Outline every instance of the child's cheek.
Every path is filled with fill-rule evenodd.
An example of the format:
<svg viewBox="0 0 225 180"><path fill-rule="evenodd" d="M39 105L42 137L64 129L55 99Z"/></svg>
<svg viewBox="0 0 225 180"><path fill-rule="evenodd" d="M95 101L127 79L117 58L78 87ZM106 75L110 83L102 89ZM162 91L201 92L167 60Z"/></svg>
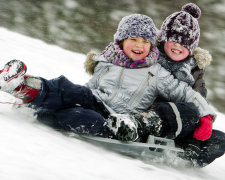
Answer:
<svg viewBox="0 0 225 180"><path fill-rule="evenodd" d="M128 55L128 54L132 49L132 45L128 44L127 45L123 47L124 53Z"/></svg>
<svg viewBox="0 0 225 180"><path fill-rule="evenodd" d="M143 54L145 57L148 56L149 52L150 54L150 45L145 45L144 49L144 53Z"/></svg>
<svg viewBox="0 0 225 180"><path fill-rule="evenodd" d="M189 55L189 50L187 48L183 48L184 59L185 58Z"/></svg>

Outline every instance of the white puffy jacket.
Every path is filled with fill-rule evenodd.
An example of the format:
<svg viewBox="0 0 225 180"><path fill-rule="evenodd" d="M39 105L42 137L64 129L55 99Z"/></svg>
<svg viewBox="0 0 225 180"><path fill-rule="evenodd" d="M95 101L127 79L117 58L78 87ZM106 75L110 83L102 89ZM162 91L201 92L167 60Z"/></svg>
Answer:
<svg viewBox="0 0 225 180"><path fill-rule="evenodd" d="M179 81L159 64L155 64L151 66L146 68L134 69L130 69L123 67L117 66L113 64L108 62L103 56L96 56L96 55L91 58L98 63L94 70L93 76L86 85L90 88L98 100L103 102L110 112L114 113L125 114L130 113L128 114L138 113L146 111L150 108L157 96L160 96L164 98L169 101L178 102L193 102L199 109L200 115L203 116L210 114L214 116L216 115L215 113L209 106L205 99L197 92L192 89L187 83Z"/></svg>

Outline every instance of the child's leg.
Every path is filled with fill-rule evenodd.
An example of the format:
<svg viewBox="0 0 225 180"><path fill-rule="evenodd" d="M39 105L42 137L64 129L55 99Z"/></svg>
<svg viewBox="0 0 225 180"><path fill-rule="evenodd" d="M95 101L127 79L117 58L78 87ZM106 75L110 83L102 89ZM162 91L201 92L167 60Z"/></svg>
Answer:
<svg viewBox="0 0 225 180"><path fill-rule="evenodd" d="M78 133L84 134L88 134L109 137L109 132L106 126L105 127L106 122L104 118L100 113L96 112L100 106L97 102L90 89L84 86L74 84L67 79L63 75L55 79L48 80L40 78L42 86L38 94L34 100L30 102L30 105L34 106L37 111L36 112L37 118L41 121L48 124L52 123L58 128L68 131L72 131Z"/></svg>
<svg viewBox="0 0 225 180"><path fill-rule="evenodd" d="M108 127L113 130L116 137L121 140L128 140L132 141L139 140L145 142L150 134L151 135L173 139L177 137L185 137L193 133L195 129L199 126L199 115L198 110L193 103L172 103L165 102L157 104L157 107L150 111L143 114L128 115L124 115L120 117L120 115L115 115L107 120L111 125L113 127Z"/></svg>
<svg viewBox="0 0 225 180"><path fill-rule="evenodd" d="M105 124L106 122L103 116L98 112L100 104L97 102L90 89L84 86L76 85L71 82L63 76L61 76L55 79L48 80L40 78L42 83L42 87L38 94L34 100L30 102L30 105L34 107L37 111L36 114L39 120L43 122L54 126L58 126L58 128L78 133L95 135L102 136L109 136L109 132Z"/></svg>
<svg viewBox="0 0 225 180"><path fill-rule="evenodd" d="M103 112L104 116L107 116L107 113L102 104L97 102L90 89L84 86L76 85L71 82L63 76L60 76L59 78L48 80L41 78L29 76L24 76L26 71L26 67L24 63L18 60L13 60L6 64L4 68L0 73L0 89L13 95L21 99L26 103L28 103L31 107L36 109L36 114L40 120L46 123L55 127L59 127L63 129L73 129L85 126L83 131L89 131L93 134L99 133L99 134L103 133L103 124L105 121L103 117L99 114L97 112ZM92 110L94 110L98 111L96 112Z"/></svg>
<svg viewBox="0 0 225 180"><path fill-rule="evenodd" d="M82 107L88 109L94 109L96 101L90 89L84 86L77 85L72 83L68 79L63 76L50 80L47 80L43 78L40 78L42 86L41 89L35 99L29 103L32 105L36 108L39 108L53 110L57 110L66 108L77 107L81 106Z"/></svg>
<svg viewBox="0 0 225 180"><path fill-rule="evenodd" d="M89 109L85 109L81 107L77 107L77 108L61 110L56 112L56 118L61 127L66 130L72 130L79 133L83 133L87 134L105 136L109 133L108 130L105 125L106 125L106 122L104 118L98 113L94 111Z"/></svg>
<svg viewBox="0 0 225 180"><path fill-rule="evenodd" d="M71 107L81 106L88 109L93 109L96 101L90 89L84 86L76 85L71 82L63 76L61 76L58 78L50 80L47 80L43 78L34 77L30 76L25 76L26 71L27 67L22 61L16 60L12 60L6 64L4 68L0 72L0 90L4 91L13 95L25 101L23 103L29 103L36 108L54 109L54 110Z"/></svg>
<svg viewBox="0 0 225 180"><path fill-rule="evenodd" d="M60 109L62 110L53 111L49 111L38 109L40 110L36 112L37 118L40 121L48 124L51 123L50 125L58 129L75 132L75 133L86 134L108 137L110 133L108 129L105 125L106 125L106 122L102 115L93 110L87 109L85 109L81 107L75 107L77 108Z"/></svg>
<svg viewBox="0 0 225 180"><path fill-rule="evenodd" d="M183 138L175 140L176 144L185 150L185 154L181 157L190 161L193 162L193 166L196 166L203 167L209 164L215 160L215 159L220 157L224 154L225 150L225 133L222 132L217 130L213 130L211 136L208 140L204 141L200 141L195 139L191 137L187 138Z"/></svg>
<svg viewBox="0 0 225 180"><path fill-rule="evenodd" d="M178 137L180 138L185 137L191 134L193 134L194 130L199 126L199 121L200 119L197 107L192 103L179 103L165 102L164 102L157 104L156 111L162 120L162 132L161 136L164 137L171 138L173 139Z"/></svg>

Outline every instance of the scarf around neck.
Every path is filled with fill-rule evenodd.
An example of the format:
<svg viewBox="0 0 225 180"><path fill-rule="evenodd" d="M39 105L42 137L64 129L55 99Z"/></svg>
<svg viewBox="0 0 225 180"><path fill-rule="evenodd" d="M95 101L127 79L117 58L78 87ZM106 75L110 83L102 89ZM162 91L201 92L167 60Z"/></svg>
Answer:
<svg viewBox="0 0 225 180"><path fill-rule="evenodd" d="M102 54L108 61L109 62L115 65L116 65L128 68L135 69L139 68L148 67L156 63L159 55L159 52L157 48L155 47L152 48L152 50L147 57L146 57L142 60L138 60L134 61L127 56L117 43L113 42L112 42L103 50Z"/></svg>
<svg viewBox="0 0 225 180"><path fill-rule="evenodd" d="M168 57L163 49L163 47L159 47L159 56L158 63L176 77L178 80L183 81L189 84L189 85L193 85L195 81L193 76L191 73L191 72L196 66L196 62L194 58L188 57L184 60L180 61L174 61L172 60Z"/></svg>

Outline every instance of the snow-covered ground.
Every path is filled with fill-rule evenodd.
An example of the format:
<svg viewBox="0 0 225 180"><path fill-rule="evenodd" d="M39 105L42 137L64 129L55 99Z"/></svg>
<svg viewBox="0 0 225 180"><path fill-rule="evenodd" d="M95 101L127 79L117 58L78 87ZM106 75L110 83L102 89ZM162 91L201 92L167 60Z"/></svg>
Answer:
<svg viewBox="0 0 225 180"><path fill-rule="evenodd" d="M135 180L139 179L143 180L147 179L188 180L198 180L202 179L207 180L225 180L225 155L206 167L201 169L189 169L177 168L156 164L147 164L139 160L129 158L103 149L92 145L72 137L67 136L35 121L33 117L28 113L19 113L8 104L0 104L0 180L22 180L26 179L39 180L65 180L69 179L82 180L119 180L124 179ZM84 71L83 66L85 55L68 51L53 45L49 45L39 40L34 39L0 28L0 68L8 61L12 59L21 59L28 65L28 74L45 77L50 79L63 74L75 83L84 84L90 77ZM215 128L225 131L224 114L218 113L218 117L214 125ZM0 102L13 102L14 98L0 91Z"/></svg>

